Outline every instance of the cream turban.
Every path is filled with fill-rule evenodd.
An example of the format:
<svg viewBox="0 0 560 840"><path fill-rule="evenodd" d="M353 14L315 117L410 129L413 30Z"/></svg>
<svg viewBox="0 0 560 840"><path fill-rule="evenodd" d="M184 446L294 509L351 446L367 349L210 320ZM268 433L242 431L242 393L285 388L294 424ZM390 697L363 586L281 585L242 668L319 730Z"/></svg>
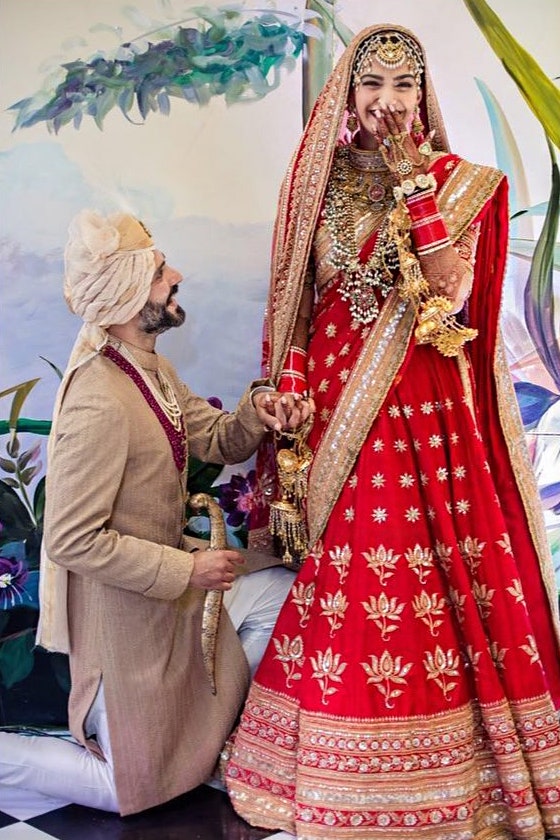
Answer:
<svg viewBox="0 0 560 840"><path fill-rule="evenodd" d="M69 228L69 237L65 252L64 296L71 310L83 319L84 323L70 355L68 370L74 369L100 350L107 340L106 327L125 323L137 314L147 301L155 268L154 242L143 225L133 216L121 213L105 217L92 210L83 210L72 221Z"/></svg>
<svg viewBox="0 0 560 840"><path fill-rule="evenodd" d="M71 310L85 320L72 350L66 371L57 395L48 445L48 460L55 442L58 415L74 371L98 353L109 338L106 327L126 323L140 311L148 299L155 268L154 242L142 224L131 215L117 214L105 218L91 210L84 210L75 217L69 228L69 239L65 252L64 296ZM47 555L43 544L41 548L40 581L39 592L41 608L36 642L49 650L67 653L69 649L67 602L68 573L64 568L51 561Z"/></svg>
<svg viewBox="0 0 560 840"><path fill-rule="evenodd" d="M130 215L116 214L105 218L91 210L84 210L75 217L69 227L69 238L65 252L65 271L64 294L69 307L87 323L102 327L114 324L123 324L139 312L147 300L155 267L152 238L140 222Z"/></svg>

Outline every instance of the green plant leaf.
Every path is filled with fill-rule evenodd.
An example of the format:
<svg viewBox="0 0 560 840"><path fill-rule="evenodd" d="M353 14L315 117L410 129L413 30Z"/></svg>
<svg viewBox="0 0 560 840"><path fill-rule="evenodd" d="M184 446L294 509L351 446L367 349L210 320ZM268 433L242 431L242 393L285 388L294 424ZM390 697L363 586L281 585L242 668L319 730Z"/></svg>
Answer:
<svg viewBox="0 0 560 840"><path fill-rule="evenodd" d="M0 680L8 689L25 678L31 673L34 663L34 653L35 629L30 629L13 638L8 638L0 644Z"/></svg>
<svg viewBox="0 0 560 840"><path fill-rule="evenodd" d="M42 528L42 524L44 515L45 499L45 487L46 481L44 475L37 484L34 492L33 503L34 513L38 529Z"/></svg>
<svg viewBox="0 0 560 840"><path fill-rule="evenodd" d="M526 259L530 261L532 259L536 246L536 242L532 240L513 238L509 240L509 245L508 250L510 254ZM553 266L554 270L560 270L560 243L556 242L554 246L553 251Z"/></svg>
<svg viewBox="0 0 560 840"><path fill-rule="evenodd" d="M355 33L345 25L339 16L335 13L333 0L312 0L314 6L322 13L324 17L330 20L336 33L345 47L349 45L353 38ZM311 0L308 4L310 7Z"/></svg>
<svg viewBox="0 0 560 840"><path fill-rule="evenodd" d="M48 359L47 358L40 355L39 358L47 363L55 372L59 378L61 381L63 377L63 374L61 370L52 362Z"/></svg>
<svg viewBox="0 0 560 840"><path fill-rule="evenodd" d="M560 349L555 329L554 292L553 287L553 270L554 252L557 235L560 210L560 175L552 144L547 142L552 163L552 184L548 210L536 246L524 295L525 316L527 327L539 356L555 383L556 388L560 390Z"/></svg>
<svg viewBox="0 0 560 840"><path fill-rule="evenodd" d="M208 493L212 494L213 488L212 486L224 468L222 464L205 463L191 457L189 459L187 488L190 495L200 492Z"/></svg>
<svg viewBox="0 0 560 840"><path fill-rule="evenodd" d="M330 14L324 14L322 5L314 0L307 0L306 7L309 13L317 13L314 18L307 17L318 27L321 34L319 38L306 38L306 50L304 55L302 93L302 114L303 124L306 124L314 104L332 69L333 64L332 45L333 24L332 19L332 9Z"/></svg>
<svg viewBox="0 0 560 840"><path fill-rule="evenodd" d="M548 202L542 202L534 206L522 209L521 209L514 213L510 217L510 221L516 218L524 215L535 216L545 216L548 208Z"/></svg>
<svg viewBox="0 0 560 840"><path fill-rule="evenodd" d="M543 127L547 136L556 146L560 148L560 92L554 84L546 75L535 60L518 42L510 33L485 0L464 0L465 5L481 30L482 33L519 89L522 96Z"/></svg>
<svg viewBox="0 0 560 840"><path fill-rule="evenodd" d="M22 383L0 392L0 398L13 393L14 395L9 417L9 426L10 430L15 430L22 406L29 393L39 380L39 377Z"/></svg>
<svg viewBox="0 0 560 840"><path fill-rule="evenodd" d="M3 525L0 537L2 543L23 540L34 530L35 526L27 509L15 491L8 484L6 480L0 480L0 520Z"/></svg>

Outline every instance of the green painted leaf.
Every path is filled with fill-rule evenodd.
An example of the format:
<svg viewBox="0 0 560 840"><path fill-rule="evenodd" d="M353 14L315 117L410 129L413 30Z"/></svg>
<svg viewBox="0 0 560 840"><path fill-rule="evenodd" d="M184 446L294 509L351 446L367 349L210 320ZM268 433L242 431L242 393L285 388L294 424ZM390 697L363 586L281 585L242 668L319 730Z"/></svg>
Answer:
<svg viewBox="0 0 560 840"><path fill-rule="evenodd" d="M499 18L485 0L464 0L465 5L478 25L486 39L519 89L520 93L543 127L547 136L556 146L560 148L560 91L546 75L534 59L509 32Z"/></svg>
<svg viewBox="0 0 560 840"><path fill-rule="evenodd" d="M510 219L514 219L520 216L526 215L533 216L545 216L548 208L548 202L542 202L534 206L522 209L511 215Z"/></svg>
<svg viewBox="0 0 560 840"><path fill-rule="evenodd" d="M7 639L0 643L0 680L8 689L25 678L31 673L34 663L34 654L35 630L31 629L13 638Z"/></svg>
<svg viewBox="0 0 560 840"><path fill-rule="evenodd" d="M509 242L509 246L508 251L513 255L530 260L532 259L535 250L536 244L535 240L531 240L512 238ZM554 246L553 251L553 268L556 270L560 270L560 243L556 242Z"/></svg>
<svg viewBox="0 0 560 840"><path fill-rule="evenodd" d="M553 263L560 211L560 175L553 148L549 141L548 145L552 163L552 186L548 209L539 238L536 245L529 276L524 295L526 324L538 354L557 387L560 391L560 349L555 329L555 314L553 280Z"/></svg>
<svg viewBox="0 0 560 840"><path fill-rule="evenodd" d="M493 93L481 79L474 78L484 101L489 117L493 136L498 168L504 172L508 178L510 207L513 213L529 204L529 192L521 155L512 130L502 108Z"/></svg>
<svg viewBox="0 0 560 840"><path fill-rule="evenodd" d="M199 17L197 29L183 21L171 25L159 26L132 42L120 46L113 57L94 56L87 60L80 59L61 65L66 74L55 89L38 91L34 96L21 100L9 108L16 113L14 130L45 122L50 130L56 133L65 125L79 126L82 116L90 116L101 130L108 112L118 107L128 120L135 105L144 121L151 112L169 113L171 96L202 105L215 96L224 95L228 104L262 98L280 84L280 68L290 69L303 48L304 32L297 16L287 13L256 10L256 16L247 20L247 13L240 9L200 7L192 10ZM293 26L285 22L284 18L296 21Z"/></svg>
<svg viewBox="0 0 560 840"><path fill-rule="evenodd" d="M38 528L42 528L42 524L44 515L45 499L45 476L43 476L37 484L34 492L33 503L34 514Z"/></svg>
<svg viewBox="0 0 560 840"><path fill-rule="evenodd" d="M22 383L0 392L0 398L13 393L14 395L10 412L9 421L9 429L15 429L24 401L29 393L39 380L39 377Z"/></svg>
<svg viewBox="0 0 560 840"><path fill-rule="evenodd" d="M27 509L15 491L8 484L7 480L0 480L0 520L3 524L3 528L0 535L2 542L13 541L17 541L25 539L35 526Z"/></svg>

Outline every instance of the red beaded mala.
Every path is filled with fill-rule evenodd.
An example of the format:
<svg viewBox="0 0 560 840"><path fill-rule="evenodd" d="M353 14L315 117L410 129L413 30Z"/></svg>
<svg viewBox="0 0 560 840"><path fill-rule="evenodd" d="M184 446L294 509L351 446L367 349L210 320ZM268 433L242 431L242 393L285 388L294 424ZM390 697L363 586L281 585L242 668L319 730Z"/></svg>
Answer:
<svg viewBox="0 0 560 840"><path fill-rule="evenodd" d="M157 417L170 443L175 464L181 474L186 467L186 436L183 417L180 417L180 429L176 428L166 415L157 399L150 389L140 371L115 348L111 345L105 345L102 350L103 355L110 359L134 382Z"/></svg>

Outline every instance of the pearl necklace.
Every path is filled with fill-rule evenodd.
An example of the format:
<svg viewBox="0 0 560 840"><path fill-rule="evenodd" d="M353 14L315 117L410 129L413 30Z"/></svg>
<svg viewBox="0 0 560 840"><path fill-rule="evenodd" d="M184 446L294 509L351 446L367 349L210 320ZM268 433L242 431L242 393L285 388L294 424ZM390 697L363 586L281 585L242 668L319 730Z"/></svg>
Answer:
<svg viewBox="0 0 560 840"><path fill-rule="evenodd" d="M393 287L396 272L399 266L396 244L389 239L388 212L394 201L390 187L393 177L386 166L381 167L381 157L378 153L364 152L353 147L344 146L337 150L325 198L324 211L324 220L331 237L331 246L327 259L334 268L342 273L342 278L337 288L342 299L349 302L349 308L354 320L363 324L371 323L379 315L379 304L376 290L385 298ZM354 214L354 205L358 194L363 202L363 184L360 192L357 188L360 174L366 172L377 173L377 179L368 188L368 194L375 188L375 201L370 194L367 201L371 209L378 212L385 211L386 216L378 232L374 248L366 262L361 262L356 237L356 222Z"/></svg>
<svg viewBox="0 0 560 840"><path fill-rule="evenodd" d="M183 472L187 464L186 447L187 442L182 412L172 387L166 376L160 370L156 371L156 375L161 386L163 393L159 391L128 349L121 342L116 346L112 343L107 343L102 350L102 354L113 361L137 386L156 415L170 443L175 464L179 472Z"/></svg>
<svg viewBox="0 0 560 840"><path fill-rule="evenodd" d="M121 343L116 349L132 366L140 376L161 408L163 412L175 429L180 430L181 424L182 412L170 382L163 372L158 369L155 373L161 388L161 391L156 387L152 380L138 363L132 354L125 345Z"/></svg>

